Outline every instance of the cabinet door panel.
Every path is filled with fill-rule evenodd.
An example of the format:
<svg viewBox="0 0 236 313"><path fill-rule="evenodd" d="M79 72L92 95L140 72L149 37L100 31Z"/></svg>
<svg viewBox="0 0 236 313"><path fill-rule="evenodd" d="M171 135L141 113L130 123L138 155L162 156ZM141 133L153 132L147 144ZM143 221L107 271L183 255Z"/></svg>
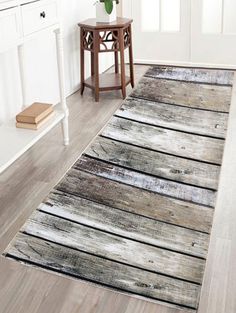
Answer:
<svg viewBox="0 0 236 313"><path fill-rule="evenodd" d="M18 8L13 8L9 9L0 11L0 51L4 50L7 46L9 46L15 42L20 38L20 30L19 23L20 25L19 16L19 12Z"/></svg>

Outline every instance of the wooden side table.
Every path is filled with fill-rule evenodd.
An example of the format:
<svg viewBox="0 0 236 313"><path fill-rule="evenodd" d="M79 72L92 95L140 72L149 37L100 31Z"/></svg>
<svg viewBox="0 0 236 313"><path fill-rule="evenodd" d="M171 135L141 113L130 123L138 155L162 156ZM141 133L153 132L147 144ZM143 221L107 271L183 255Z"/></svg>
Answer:
<svg viewBox="0 0 236 313"><path fill-rule="evenodd" d="M132 87L134 87L134 80L133 57L131 19L123 18L117 18L116 22L108 23L97 23L95 19L89 19L78 24L80 28L80 40L81 62L81 94L83 94L85 86L95 91L95 101L99 102L99 92L104 91L117 90L121 89L123 97L124 99L126 96L126 87L130 82ZM99 75L99 53L105 53L108 52L114 52L115 68L115 74L103 74ZM85 51L90 51L91 55L91 77L85 80L85 68L84 61ZM127 77L125 73L125 49L128 48L129 50L130 77ZM120 53L120 74L119 71L119 51Z"/></svg>

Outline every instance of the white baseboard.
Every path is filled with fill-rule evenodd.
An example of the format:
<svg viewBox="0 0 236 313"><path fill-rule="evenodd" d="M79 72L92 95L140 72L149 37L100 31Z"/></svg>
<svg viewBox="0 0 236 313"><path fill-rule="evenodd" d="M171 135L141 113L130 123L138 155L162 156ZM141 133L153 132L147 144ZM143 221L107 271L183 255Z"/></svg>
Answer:
<svg viewBox="0 0 236 313"><path fill-rule="evenodd" d="M157 60L139 59L135 59L134 62L136 64L156 65L169 65L189 67L193 67L212 68L227 69L236 70L236 65L220 64L216 64L200 63L188 62L164 60Z"/></svg>
<svg viewBox="0 0 236 313"><path fill-rule="evenodd" d="M66 97L67 98L68 98L74 94L75 93L79 91L81 87L81 86L80 82L79 85L78 85L70 90L70 91L67 92Z"/></svg>

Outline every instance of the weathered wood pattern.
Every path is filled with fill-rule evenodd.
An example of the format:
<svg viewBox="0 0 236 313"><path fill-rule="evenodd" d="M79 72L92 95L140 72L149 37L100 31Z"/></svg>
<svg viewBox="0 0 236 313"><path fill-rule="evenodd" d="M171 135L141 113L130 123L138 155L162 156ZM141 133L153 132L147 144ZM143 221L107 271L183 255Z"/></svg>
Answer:
<svg viewBox="0 0 236 313"><path fill-rule="evenodd" d="M121 142L112 140L104 137L98 136L85 151L86 155L106 161L110 163L146 173L152 175L169 179L175 181L177 181L189 184L212 189L217 189L220 170L220 166L209 164L173 156L166 154L144 149L145 148L137 147Z"/></svg>
<svg viewBox="0 0 236 313"><path fill-rule="evenodd" d="M96 175L133 186L155 192L163 195L172 197L212 207L214 207L216 194L214 191L197 187L182 184L171 181L169 181L155 177L141 173L136 172L117 166L104 162L94 159L83 156L75 163L74 168L77 169L89 172L90 173Z"/></svg>
<svg viewBox="0 0 236 313"><path fill-rule="evenodd" d="M218 181L223 152L232 87L233 72L228 71L161 67L150 68L133 94L116 113L102 133L91 145L29 219L6 252L7 256L49 269L140 295L174 304L183 308L197 309L212 223Z"/></svg>
<svg viewBox="0 0 236 313"><path fill-rule="evenodd" d="M99 177L77 170L71 169L67 175L63 179L56 187L60 191L80 196L102 204L106 205L146 217L192 229L208 233L210 232L213 214L213 210L207 207L164 196L151 192L143 190L123 184Z"/></svg>
<svg viewBox="0 0 236 313"><path fill-rule="evenodd" d="M149 68L145 75L145 76L150 77L162 79L178 80L182 81L200 83L204 83L214 85L228 85L233 86L234 71L226 71L211 69L189 68L174 67L162 66L155 66Z"/></svg>
<svg viewBox="0 0 236 313"><path fill-rule="evenodd" d="M65 247L60 246L60 245L19 233L13 246L9 254L21 260L23 260L65 273L72 275L75 277L87 279L94 282L98 282L103 284L153 298L178 304L192 308L196 308L200 290L198 285L164 276L159 274L150 273L150 272L138 269L89 254Z"/></svg>
<svg viewBox="0 0 236 313"><path fill-rule="evenodd" d="M36 211L29 220L22 230L28 234L72 248L115 261L134 266L135 267L175 277L197 283L201 283L202 279L205 262L203 260L155 247L107 233L106 232L82 225L40 212ZM139 251L135 258L133 257L134 251ZM158 238L155 243L158 247ZM47 211L48 205L44 211ZM53 211L56 212L55 206ZM173 241L174 237L169 240Z"/></svg>
<svg viewBox="0 0 236 313"><path fill-rule="evenodd" d="M197 109L180 106L176 106L172 104L161 103L137 98L129 97L122 106L116 113L117 116L157 126L169 128L186 132L225 139L228 119L228 113L222 113L218 112L201 110Z"/></svg>
<svg viewBox="0 0 236 313"><path fill-rule="evenodd" d="M113 117L103 132L102 135L116 140L146 148L179 156L216 164L221 164L224 144L223 140L194 135L177 131L156 127L154 126L141 124L137 122L117 117Z"/></svg>
<svg viewBox="0 0 236 313"><path fill-rule="evenodd" d="M163 79L159 79L144 77L139 83L132 95L139 98L172 104L180 105L194 108L198 108L208 110L224 112L229 112L229 110L231 99L231 94L232 88L229 86L222 86L203 84L199 84L180 81L176 81Z"/></svg>
<svg viewBox="0 0 236 313"><path fill-rule="evenodd" d="M142 220L142 218L138 216L133 216L129 213L117 211L116 209L110 208L110 215L108 212L105 217L108 221L108 225L103 221L103 225L97 228L105 231L109 231L112 233L117 229L118 234L125 237L134 239L148 244L178 252L182 252L196 257L205 258L207 250L209 235L201 233L169 224L167 224L160 222L146 219ZM55 215L59 214L55 212L57 206L51 209L49 204L53 201L50 198L49 203L41 205L40 210L41 210L47 213L51 213ZM121 222L114 220L114 217L118 214L124 215L124 222L128 223L129 226L126 231L122 230ZM62 209L63 214L69 210L71 206L65 205ZM91 208L92 209L100 206L90 202ZM79 199L72 198L76 204L80 203ZM129 236L127 232L135 233ZM64 196L62 200L68 201ZM92 215L96 214L96 209ZM152 235L153 237L149 239L148 237ZM85 205L89 205L85 201ZM60 205L58 209L60 211ZM104 209L102 213L104 214ZM150 230L150 235L148 233Z"/></svg>

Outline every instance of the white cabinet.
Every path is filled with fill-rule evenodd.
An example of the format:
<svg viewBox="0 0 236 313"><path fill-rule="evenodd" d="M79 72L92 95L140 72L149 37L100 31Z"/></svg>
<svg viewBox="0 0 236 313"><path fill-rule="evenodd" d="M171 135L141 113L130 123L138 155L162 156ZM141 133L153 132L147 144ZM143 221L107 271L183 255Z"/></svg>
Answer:
<svg viewBox="0 0 236 313"><path fill-rule="evenodd" d="M19 9L17 7L13 8L7 9L0 11L0 50L12 44L13 44L20 39L21 35L20 26L20 18Z"/></svg>
<svg viewBox="0 0 236 313"><path fill-rule="evenodd" d="M59 19L57 1L51 0L44 0L42 1L34 2L30 4L24 5L21 6L22 19L23 25L23 33L24 35L28 35L33 33L44 29L56 23Z"/></svg>
<svg viewBox="0 0 236 313"><path fill-rule="evenodd" d="M0 0L0 53L8 50L14 47L18 49L19 69L21 81L23 104L25 104L26 92L27 83L25 79L24 62L24 43L29 40L33 40L35 36L45 32L54 31L57 49L56 57L58 62L59 87L60 91L60 109L57 109L54 117L49 121L38 131L19 129L15 128L15 120L11 120L0 126L0 173L4 170L51 129L61 121L62 126L64 142L67 146L69 142L68 119L68 111L65 94L64 73L64 62L62 38L59 10L59 0L38 0L34 1L26 0Z"/></svg>

